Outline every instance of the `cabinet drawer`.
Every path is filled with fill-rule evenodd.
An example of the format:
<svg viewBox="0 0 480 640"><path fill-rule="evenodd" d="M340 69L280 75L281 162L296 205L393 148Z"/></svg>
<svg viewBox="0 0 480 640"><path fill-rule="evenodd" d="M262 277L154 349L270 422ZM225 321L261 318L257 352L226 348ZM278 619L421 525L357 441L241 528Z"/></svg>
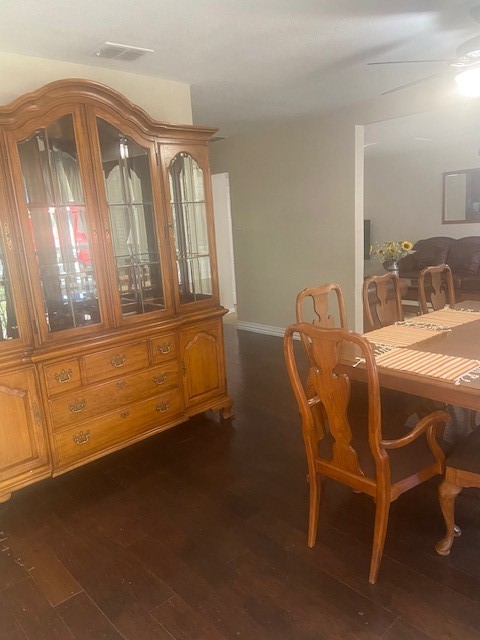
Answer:
<svg viewBox="0 0 480 640"><path fill-rule="evenodd" d="M115 446L149 429L169 422L182 412L182 404L179 390L174 390L169 393L140 402L127 408L104 415L80 426L73 427L54 434L57 459L57 466L62 467L81 460L89 456Z"/></svg>
<svg viewBox="0 0 480 640"><path fill-rule="evenodd" d="M153 357L153 361L155 364L177 358L177 338L175 334L167 334L151 340Z"/></svg>
<svg viewBox="0 0 480 640"><path fill-rule="evenodd" d="M79 363L77 359L70 360L43 367L44 375L49 395L54 395L81 387L81 379Z"/></svg>
<svg viewBox="0 0 480 640"><path fill-rule="evenodd" d="M149 366L147 343L142 341L141 343L130 344L117 347L89 355L84 356L85 371L88 384L117 376Z"/></svg>
<svg viewBox="0 0 480 640"><path fill-rule="evenodd" d="M175 361L140 372L121 377L106 383L83 389L73 393L49 400L50 410L53 422L54 430L76 424L118 408L159 394L167 390L178 386L178 365Z"/></svg>

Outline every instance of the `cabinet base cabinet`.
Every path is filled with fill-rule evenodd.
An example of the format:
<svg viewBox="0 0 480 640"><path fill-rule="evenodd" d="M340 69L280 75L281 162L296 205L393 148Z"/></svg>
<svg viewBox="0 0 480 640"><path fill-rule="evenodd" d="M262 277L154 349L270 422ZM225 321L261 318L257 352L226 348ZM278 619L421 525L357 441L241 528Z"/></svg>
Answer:
<svg viewBox="0 0 480 640"><path fill-rule="evenodd" d="M62 472L111 452L126 445L168 428L186 420L182 412L180 398L178 393L172 392L134 404L96 419L61 431L54 434L54 442L55 474Z"/></svg>
<svg viewBox="0 0 480 640"><path fill-rule="evenodd" d="M222 322L219 317L185 327L184 321L176 331L147 333L143 339L128 339L128 335L106 339L103 346L84 344L77 352L71 348L63 358L61 353L38 355L38 363L0 374L0 503L9 499L12 492L47 477L56 476L177 425L204 411L216 410L222 419L230 419L233 402L226 390Z"/></svg>
<svg viewBox="0 0 480 640"><path fill-rule="evenodd" d="M225 393L225 376L222 329L221 321L211 323L201 324L180 332L180 338L182 358L182 369L184 381L184 392L185 406L189 408L203 404L211 398Z"/></svg>
<svg viewBox="0 0 480 640"><path fill-rule="evenodd" d="M0 378L0 501L7 500L12 491L32 483L51 474L51 466L44 423L34 366L3 373Z"/></svg>

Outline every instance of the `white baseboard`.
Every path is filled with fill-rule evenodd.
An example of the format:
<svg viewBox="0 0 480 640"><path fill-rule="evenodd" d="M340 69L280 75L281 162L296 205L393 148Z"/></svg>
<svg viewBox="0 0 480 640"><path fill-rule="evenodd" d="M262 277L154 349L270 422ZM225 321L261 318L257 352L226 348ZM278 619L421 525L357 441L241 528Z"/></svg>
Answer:
<svg viewBox="0 0 480 640"><path fill-rule="evenodd" d="M237 329L242 330L263 334L276 336L283 337L285 332L285 328L242 321L238 320L237 323Z"/></svg>

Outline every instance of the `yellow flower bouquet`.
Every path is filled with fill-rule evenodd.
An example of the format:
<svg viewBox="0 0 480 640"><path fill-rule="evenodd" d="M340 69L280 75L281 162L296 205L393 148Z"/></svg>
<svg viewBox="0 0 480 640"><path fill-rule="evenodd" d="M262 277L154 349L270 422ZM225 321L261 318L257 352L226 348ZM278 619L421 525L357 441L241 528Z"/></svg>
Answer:
<svg viewBox="0 0 480 640"><path fill-rule="evenodd" d="M413 243L404 239L403 241L390 241L375 245L370 247L370 254L374 260L376 259L382 262L386 268L397 269L397 262L406 255L413 252Z"/></svg>

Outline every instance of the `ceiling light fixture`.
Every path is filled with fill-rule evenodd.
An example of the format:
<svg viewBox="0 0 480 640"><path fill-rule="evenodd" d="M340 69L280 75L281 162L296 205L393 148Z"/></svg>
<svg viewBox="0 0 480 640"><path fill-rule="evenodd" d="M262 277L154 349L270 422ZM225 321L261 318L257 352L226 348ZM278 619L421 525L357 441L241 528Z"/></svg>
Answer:
<svg viewBox="0 0 480 640"><path fill-rule="evenodd" d="M457 85L459 92L466 97L480 97L480 67L467 69L459 73L455 77L455 81Z"/></svg>

